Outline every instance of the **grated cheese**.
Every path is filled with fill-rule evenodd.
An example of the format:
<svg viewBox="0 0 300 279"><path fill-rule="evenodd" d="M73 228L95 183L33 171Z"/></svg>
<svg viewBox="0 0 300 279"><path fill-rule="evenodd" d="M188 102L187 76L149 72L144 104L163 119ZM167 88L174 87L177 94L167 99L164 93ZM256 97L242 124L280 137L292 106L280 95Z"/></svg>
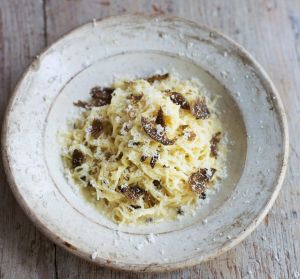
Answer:
<svg viewBox="0 0 300 279"><path fill-rule="evenodd" d="M90 197L107 216L117 223L144 223L150 220L154 222L169 219L176 219L180 208L184 208L184 216L188 213L192 214L199 198L197 194L193 192L188 182L189 176L201 168L208 168L208 174L212 175L211 168L217 169L209 186L212 187L216 181L226 174L225 162L226 146L222 140L219 146L219 154L218 159L210 155L210 141L215 133L220 132L224 135L221 123L214 109L215 101L211 102L206 96L206 102L211 115L206 119L197 119L187 110L181 109L179 105L172 102L167 92L179 92L191 105L200 96L205 97L206 93L203 85L197 80L183 80L170 74L169 78L151 83L141 79L131 81L121 80L112 85L115 89L109 105L83 110L73 124L68 132L64 133L64 143L62 147L62 157L66 171L76 184L86 189ZM150 137L144 130L141 124L141 116L154 121L160 107L164 113L165 127L159 124L155 127L160 138L166 133L168 139L176 139L175 143L170 145L164 145ZM154 201L151 207L145 200L145 194L141 195L134 201L126 196L126 192L130 185L136 185ZM108 123L110 134L103 131L97 139L93 138L91 129L94 119L98 119L103 123ZM75 149L81 150L85 157L84 162L76 168L72 168L72 154ZM132 102L128 97L142 94L142 99ZM151 234L147 240L154 243L154 238ZM159 187L154 185L154 181L159 181ZM155 156L155 163L150 164ZM187 127L183 132L181 126ZM190 139L191 134L196 136Z"/></svg>

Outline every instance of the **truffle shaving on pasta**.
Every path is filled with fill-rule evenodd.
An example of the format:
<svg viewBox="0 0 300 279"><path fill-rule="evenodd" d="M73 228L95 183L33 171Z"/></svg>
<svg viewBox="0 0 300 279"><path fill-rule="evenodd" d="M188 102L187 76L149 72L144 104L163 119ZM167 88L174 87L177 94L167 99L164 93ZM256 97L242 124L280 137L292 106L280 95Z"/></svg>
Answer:
<svg viewBox="0 0 300 279"><path fill-rule="evenodd" d="M91 89L89 100L85 101L77 101L74 105L80 107L80 113L77 119L72 121L72 128L63 133L63 146L62 157L65 169L74 182L76 187L82 187L105 215L117 223L134 224L176 219L179 215L188 214L194 211L198 203L205 199L207 189L212 188L224 175L225 171L226 146L221 122L215 110L216 97L212 100L208 98L204 86L197 80L182 80L177 76L166 73L133 80L121 80L116 82L110 87L95 87Z"/></svg>

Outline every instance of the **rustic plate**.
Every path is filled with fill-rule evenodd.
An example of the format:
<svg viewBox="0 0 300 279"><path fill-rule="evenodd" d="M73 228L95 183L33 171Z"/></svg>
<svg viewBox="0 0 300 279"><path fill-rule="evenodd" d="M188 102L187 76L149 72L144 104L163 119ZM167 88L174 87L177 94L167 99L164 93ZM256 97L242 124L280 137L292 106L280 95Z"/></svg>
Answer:
<svg viewBox="0 0 300 279"><path fill-rule="evenodd" d="M95 263L121 269L141 271L164 271L194 265L223 253L244 239L262 220L278 195L286 168L288 149L288 139L286 118L278 93L264 71L244 49L220 33L186 20L172 17L121 16L89 23L64 36L36 58L19 83L8 106L3 132L3 158L9 182L17 200L34 223L52 240L73 253ZM74 100L86 98L90 88L96 85L108 85L117 77L126 77L146 76L158 71L178 72L184 78L195 77L202 81L211 95L222 97L218 103L220 116L227 130L230 149L228 160L228 177L223 180L219 191L213 192L195 216L186 216L178 221L141 226L118 226L105 218L94 206L87 202L78 189L64 177L57 134L61 130L66 129L67 120L79 112L72 104Z"/></svg>

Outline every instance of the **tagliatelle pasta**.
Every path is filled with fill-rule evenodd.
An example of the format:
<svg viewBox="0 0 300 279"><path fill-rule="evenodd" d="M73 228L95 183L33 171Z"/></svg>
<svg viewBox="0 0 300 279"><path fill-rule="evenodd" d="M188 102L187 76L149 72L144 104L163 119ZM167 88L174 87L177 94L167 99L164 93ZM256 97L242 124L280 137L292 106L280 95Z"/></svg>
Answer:
<svg viewBox="0 0 300 279"><path fill-rule="evenodd" d="M88 190L90 197L108 217L118 223L142 223L152 221L169 220L194 209L200 197L205 197L205 190L213 186L215 182L221 178L225 170L226 147L223 141L224 131L215 111L214 101L209 100L206 96L205 88L198 82L189 80L184 80L168 74L157 75L147 79L125 80L118 81L110 88L94 88L91 92L92 98L90 102L79 101L75 104L83 108L79 116L73 123L73 127L63 135L64 143L62 157L66 170L77 185Z"/></svg>

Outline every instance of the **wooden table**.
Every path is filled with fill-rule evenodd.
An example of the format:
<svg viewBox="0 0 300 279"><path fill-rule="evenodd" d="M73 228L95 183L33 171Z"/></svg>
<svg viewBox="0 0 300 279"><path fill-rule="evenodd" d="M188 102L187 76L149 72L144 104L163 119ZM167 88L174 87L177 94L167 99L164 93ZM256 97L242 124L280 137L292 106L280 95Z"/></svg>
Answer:
<svg viewBox="0 0 300 279"><path fill-rule="evenodd" d="M87 0L0 0L0 115L1 121L9 96L25 68L42 49L71 29L94 18L98 18L126 13L169 14L188 18L218 29L246 47L257 59L268 72L280 92L287 112L290 131L290 157L288 171L282 190L273 208L260 226L248 238L235 248L212 261L202 264L191 269L163 274L146 274L142 275L114 271L92 265L66 252L45 238L28 219L17 204L6 182L2 167L0 167L1 188L0 195L0 278L140 278L287 278L300 278L300 191L298 183L300 176L300 0L288 0L245 1L237 0L226 1L218 0L209 1L183 0L167 0L163 1L141 0Z"/></svg>

